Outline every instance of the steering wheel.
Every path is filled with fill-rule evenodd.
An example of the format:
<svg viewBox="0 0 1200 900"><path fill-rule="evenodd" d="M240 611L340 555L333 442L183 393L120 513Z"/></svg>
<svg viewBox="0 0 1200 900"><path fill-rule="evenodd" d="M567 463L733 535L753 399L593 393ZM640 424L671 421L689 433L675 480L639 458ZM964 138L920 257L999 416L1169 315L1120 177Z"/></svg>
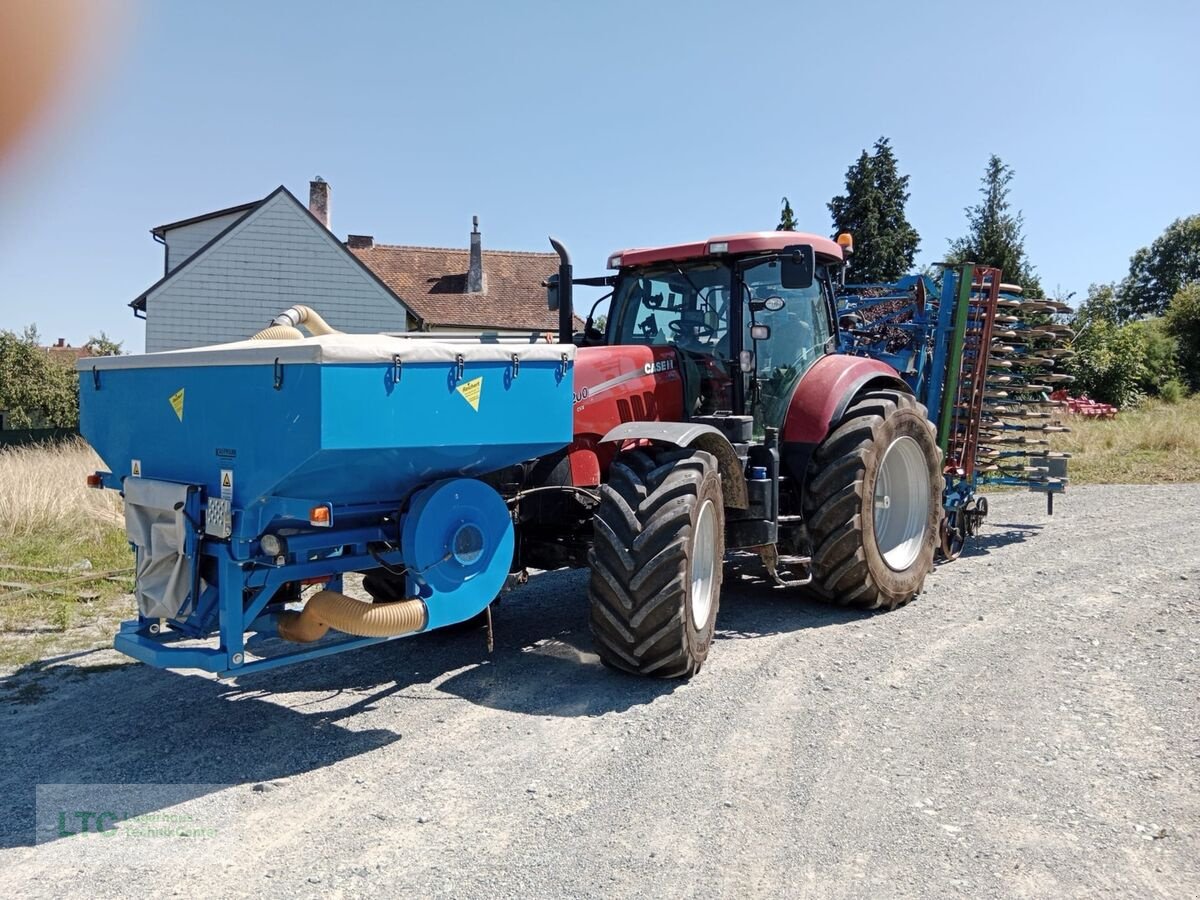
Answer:
<svg viewBox="0 0 1200 900"><path fill-rule="evenodd" d="M716 336L716 328L704 322L696 321L686 323L692 331L686 336L698 339L710 339ZM675 319L668 322L668 328L675 336L680 337L685 336L683 329L685 324L682 320Z"/></svg>

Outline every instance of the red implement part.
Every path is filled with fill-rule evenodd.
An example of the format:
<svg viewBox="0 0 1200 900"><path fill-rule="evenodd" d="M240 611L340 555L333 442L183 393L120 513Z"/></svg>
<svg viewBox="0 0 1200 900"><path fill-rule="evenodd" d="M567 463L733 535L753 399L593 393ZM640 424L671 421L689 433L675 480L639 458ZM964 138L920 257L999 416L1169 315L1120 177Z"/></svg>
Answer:
<svg viewBox="0 0 1200 900"><path fill-rule="evenodd" d="M960 366L957 381L957 394L951 406L952 414L945 464L947 474L965 475L974 471L979 447L979 430L986 391L986 375L992 348L992 333L999 296L1001 272L996 268L976 266L971 270L972 276L960 359L949 364Z"/></svg>
<svg viewBox="0 0 1200 900"><path fill-rule="evenodd" d="M1050 394L1051 399L1065 403L1068 411L1074 414L1092 418L1101 418L1108 419L1115 418L1119 408L1110 404L1094 401L1085 394L1078 397L1070 397L1064 388Z"/></svg>

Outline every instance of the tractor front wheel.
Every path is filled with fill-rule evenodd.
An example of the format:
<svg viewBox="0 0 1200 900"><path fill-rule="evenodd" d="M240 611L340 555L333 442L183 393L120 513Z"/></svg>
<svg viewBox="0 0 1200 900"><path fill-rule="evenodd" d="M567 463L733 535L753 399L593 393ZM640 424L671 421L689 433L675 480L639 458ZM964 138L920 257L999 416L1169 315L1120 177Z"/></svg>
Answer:
<svg viewBox="0 0 1200 900"><path fill-rule="evenodd" d="M939 450L925 410L912 396L896 391L875 391L856 400L817 449L809 468L804 510L812 546L813 589L822 597L838 603L876 609L890 609L908 602L920 590L931 567L941 524L943 483Z"/></svg>
<svg viewBox="0 0 1200 900"><path fill-rule="evenodd" d="M724 543L724 507L717 459L707 452L692 449L636 450L619 455L611 466L609 482L601 488L601 503L594 517L594 543L589 555L591 574L589 586L590 624L601 660L611 667L635 674L662 677L687 677L697 672L706 659L713 636L723 573Z"/></svg>

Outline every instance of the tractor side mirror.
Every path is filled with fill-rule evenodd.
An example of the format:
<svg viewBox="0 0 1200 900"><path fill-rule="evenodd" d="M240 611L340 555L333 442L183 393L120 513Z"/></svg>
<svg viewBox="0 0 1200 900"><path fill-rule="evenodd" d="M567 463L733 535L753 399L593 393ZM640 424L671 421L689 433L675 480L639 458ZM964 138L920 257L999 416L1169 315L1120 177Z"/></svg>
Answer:
<svg viewBox="0 0 1200 900"><path fill-rule="evenodd" d="M559 306L559 276L556 274L552 274L543 282L543 286L546 288L548 309L552 311L558 310Z"/></svg>
<svg viewBox="0 0 1200 900"><path fill-rule="evenodd" d="M783 288L791 290L803 290L812 286L814 280L815 264L815 255L811 245L793 245L784 248L781 258L781 283Z"/></svg>

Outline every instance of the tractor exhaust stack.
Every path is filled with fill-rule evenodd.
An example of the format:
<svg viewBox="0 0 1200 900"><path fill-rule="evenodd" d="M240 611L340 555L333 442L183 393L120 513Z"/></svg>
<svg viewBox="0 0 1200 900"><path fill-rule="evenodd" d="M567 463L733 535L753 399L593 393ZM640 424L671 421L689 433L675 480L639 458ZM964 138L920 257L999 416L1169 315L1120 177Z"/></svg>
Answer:
<svg viewBox="0 0 1200 900"><path fill-rule="evenodd" d="M560 259L557 287L558 299L559 331L558 340L559 344L572 344L574 331L572 282L573 276L573 269L568 251L564 245L554 237L550 237L549 241Z"/></svg>

